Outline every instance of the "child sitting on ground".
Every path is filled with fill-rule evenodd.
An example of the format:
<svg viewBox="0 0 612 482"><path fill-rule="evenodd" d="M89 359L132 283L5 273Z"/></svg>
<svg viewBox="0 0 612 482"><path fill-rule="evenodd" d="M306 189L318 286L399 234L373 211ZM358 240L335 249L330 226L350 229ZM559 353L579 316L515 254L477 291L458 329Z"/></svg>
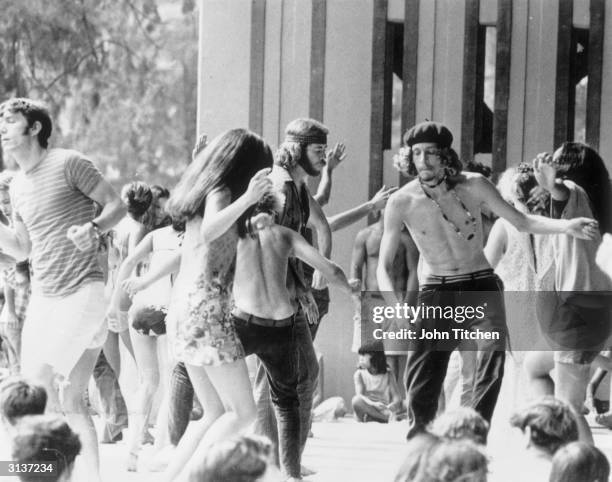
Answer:
<svg viewBox="0 0 612 482"><path fill-rule="evenodd" d="M384 423L399 419L404 409L397 383L388 366L382 343L373 343L362 347L358 350L359 358L359 367L354 374L355 394L352 400L352 406L356 419L360 422L374 421Z"/></svg>

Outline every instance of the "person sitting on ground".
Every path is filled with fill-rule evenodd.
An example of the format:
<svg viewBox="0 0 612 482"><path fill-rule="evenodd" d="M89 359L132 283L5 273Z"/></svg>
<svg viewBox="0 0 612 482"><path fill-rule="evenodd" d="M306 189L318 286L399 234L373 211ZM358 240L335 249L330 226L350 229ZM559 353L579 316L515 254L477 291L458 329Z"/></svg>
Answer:
<svg viewBox="0 0 612 482"><path fill-rule="evenodd" d="M398 386L388 367L386 357L382 343L373 343L363 346L358 350L359 358L359 367L354 374L355 394L352 400L352 405L356 419L360 422L374 421L384 423L397 419L399 415L403 410L403 406Z"/></svg>
<svg viewBox="0 0 612 482"><path fill-rule="evenodd" d="M570 443L560 448L555 454L552 460L552 467L549 482L573 482L577 481L586 482L607 482L609 479L610 469L610 465L605 455L596 446L579 441Z"/></svg>
<svg viewBox="0 0 612 482"><path fill-rule="evenodd" d="M68 482L72 480L72 472L75 459L81 451L81 443L79 437L70 427L63 417L38 415L30 417L26 417L18 424L17 433L14 439L12 457L16 464L37 464L41 467L51 463L56 464L52 471L24 472L19 474L19 480L23 482Z"/></svg>
<svg viewBox="0 0 612 482"><path fill-rule="evenodd" d="M432 432L443 439L462 440L469 440L481 445L486 445L489 428L487 421L477 412L473 409L468 407L462 407L455 410L445 412L436 418L433 423Z"/></svg>
<svg viewBox="0 0 612 482"><path fill-rule="evenodd" d="M421 432L407 442L406 456L395 477L394 482L421 482L426 475L427 462L430 454L433 450L442 441L439 437L429 432Z"/></svg>
<svg viewBox="0 0 612 482"><path fill-rule="evenodd" d="M20 377L14 376L6 379L0 383L0 460L9 460L12 448L12 440L17 422L23 417L31 415L39 415L43 414L46 408L47 400L47 394L43 386L30 383L25 379Z"/></svg>
<svg viewBox="0 0 612 482"><path fill-rule="evenodd" d="M511 418L510 422L512 426L520 429L527 439L526 454L521 460L525 462L524 467L528 468L532 480L546 480L550 471L552 457L560 447L570 442L578 441L578 426L574 415L570 407L564 403L552 397L544 397L514 414Z"/></svg>
<svg viewBox="0 0 612 482"><path fill-rule="evenodd" d="M488 460L484 452L475 444L468 440L442 440L433 447L426 460L425 473L423 477L419 479L414 479L415 482L487 482Z"/></svg>
<svg viewBox="0 0 612 482"><path fill-rule="evenodd" d="M263 437L251 436L244 436L237 439L219 442L209 448L202 460L192 471L187 482L276 482L282 480L281 473L272 461L272 443Z"/></svg>

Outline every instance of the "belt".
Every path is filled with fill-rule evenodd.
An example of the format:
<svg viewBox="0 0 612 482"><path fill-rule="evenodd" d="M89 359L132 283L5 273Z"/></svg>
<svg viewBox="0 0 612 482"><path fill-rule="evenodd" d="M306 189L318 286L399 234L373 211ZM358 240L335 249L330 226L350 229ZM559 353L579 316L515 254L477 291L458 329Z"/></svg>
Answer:
<svg viewBox="0 0 612 482"><path fill-rule="evenodd" d="M457 275L439 276L441 275L428 275L424 283L422 284L449 284L482 279L489 278L494 275L494 270L489 268L489 269L480 270L475 272Z"/></svg>
<svg viewBox="0 0 612 482"><path fill-rule="evenodd" d="M245 312L239 309L235 308L232 312L233 316L247 323L258 325L258 326L278 328L291 326L294 322L295 314L283 319L277 320L273 320L256 316Z"/></svg>

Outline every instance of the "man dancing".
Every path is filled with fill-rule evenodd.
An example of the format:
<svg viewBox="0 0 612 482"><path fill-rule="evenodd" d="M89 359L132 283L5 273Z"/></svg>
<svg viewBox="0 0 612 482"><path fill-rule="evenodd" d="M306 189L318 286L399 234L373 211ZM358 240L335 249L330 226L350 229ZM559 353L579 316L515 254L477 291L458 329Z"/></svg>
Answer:
<svg viewBox="0 0 612 482"><path fill-rule="evenodd" d="M22 336L22 372L45 386L49 397L49 410L65 412L71 426L78 432L83 443L82 467L88 471L87 480L99 480L97 440L94 426L84 402L83 396L106 335L103 275L97 256L99 237L123 217L125 210L119 197L92 162L77 151L47 148L52 129L52 122L47 108L39 102L17 97L0 105L0 132L3 151L14 158L21 170L15 177L11 187L14 227L0 226L0 248L17 259L30 258L33 270L33 289ZM58 375L64 379L59 395L56 385ZM100 214L95 216L96 204L103 206Z"/></svg>
<svg viewBox="0 0 612 482"><path fill-rule="evenodd" d="M403 224L407 227L425 263L417 306L485 306L484 317L467 320L437 318L433 321L435 329L449 333L455 327L471 331L482 330L493 335L491 339L478 340L479 356L470 405L490 422L502 382L507 334L501 281L493 272L484 255L481 213L481 205L486 205L492 212L506 219L521 231L537 233L563 233L582 238L594 238L598 229L596 221L588 218L557 220L521 213L505 202L494 186L480 174L461 172L462 165L451 147L453 136L448 128L436 122L424 122L413 127L403 136L411 172L416 178L404 186L390 198L386 209L377 275L379 286L389 304L396 305L399 297L394 293L393 266ZM417 339L408 358L407 385L410 428L408 438L422 431L435 415L451 351L460 343L461 339L436 340ZM409 327L418 334L432 329L432 320L420 316Z"/></svg>

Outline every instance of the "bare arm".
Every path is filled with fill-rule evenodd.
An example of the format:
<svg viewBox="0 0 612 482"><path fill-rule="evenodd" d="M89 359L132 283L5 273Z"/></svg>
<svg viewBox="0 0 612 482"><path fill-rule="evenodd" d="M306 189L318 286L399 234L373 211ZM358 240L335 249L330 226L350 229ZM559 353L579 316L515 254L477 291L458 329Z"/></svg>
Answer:
<svg viewBox="0 0 612 482"><path fill-rule="evenodd" d="M328 281L336 285L348 294L352 294L352 290L343 271L339 266L323 256L314 248L299 234L287 228L283 228L286 235L290 237L293 255L319 271Z"/></svg>
<svg viewBox="0 0 612 482"><path fill-rule="evenodd" d="M141 277L132 277L125 280L122 284L123 290L131 295L148 287L158 280L170 275L175 274L179 271L181 259L181 254L179 250L170 257L158 265L151 269Z"/></svg>
<svg viewBox="0 0 612 482"><path fill-rule="evenodd" d="M411 304L416 305L418 293L418 270L419 252L412 238L408 232L402 231L401 236L401 241L404 247L406 256L405 259L408 276L406 286L407 299L405 301Z"/></svg>
<svg viewBox="0 0 612 482"><path fill-rule="evenodd" d="M484 250L485 256L490 265L494 268L496 267L507 249L507 234L502 221L498 219L493 226L490 233Z"/></svg>
<svg viewBox="0 0 612 482"><path fill-rule="evenodd" d="M309 222L316 231L317 235L317 244L319 251L324 257L329 258L331 255L332 245L331 234L331 230L326 218L320 205L315 201L313 197L309 194L310 217Z"/></svg>
<svg viewBox="0 0 612 482"><path fill-rule="evenodd" d="M332 185L332 172L346 157L344 144L340 143L337 143L332 150L328 151L326 158L326 164L321 174L321 179L316 193L313 199L321 206L326 205L329 201Z"/></svg>
<svg viewBox="0 0 612 482"><path fill-rule="evenodd" d="M399 199L396 195L391 197L385 211L384 226L383 234L380 246L378 267L377 268L377 278L379 289L383 294L387 303L394 305L399 302L398 296L394 291L395 289L393 281L393 265L400 239L403 222L402 215L402 206Z"/></svg>
<svg viewBox="0 0 612 482"><path fill-rule="evenodd" d="M362 287L363 267L366 261L366 248L367 230L365 229L359 232L355 240L353 247L351 262L350 273L351 284L354 280L358 281L359 286Z"/></svg>
<svg viewBox="0 0 612 482"><path fill-rule="evenodd" d="M206 196L204 215L200 229L200 236L206 242L210 242L216 239L225 233L249 207L258 201L271 187L271 182L266 175L271 171L268 169L262 169L253 176L245 193L233 202L231 202L231 194L228 188L214 190Z"/></svg>
<svg viewBox="0 0 612 482"><path fill-rule="evenodd" d="M14 220L13 227L12 229L0 223L0 247L9 255L16 259L22 260L29 257L31 250L31 242L26 228L22 221Z"/></svg>
<svg viewBox="0 0 612 482"><path fill-rule="evenodd" d="M481 197L482 202L486 203L493 212L499 216L507 220L521 232L528 232L538 234L566 234L585 239L594 239L598 230L596 221L589 218L575 218L570 220L558 219L552 219L541 216L522 213L506 202L492 183L482 176L478 176L471 179L473 186Z"/></svg>
<svg viewBox="0 0 612 482"><path fill-rule="evenodd" d="M145 259L147 255L151 253L153 249L152 237L153 233L148 233L136 247L126 258L120 266L115 283L115 287L111 298L110 309L119 311L121 298L121 294L123 291L122 282L130 276L139 262Z"/></svg>
<svg viewBox="0 0 612 482"><path fill-rule="evenodd" d="M364 384L359 370L356 370L353 377L354 381L355 393L357 395L365 396L365 386Z"/></svg>
<svg viewBox="0 0 612 482"><path fill-rule="evenodd" d="M103 178L88 196L91 200L104 207L100 213L93 221L99 228L101 232L107 232L121 220L126 215L126 208L118 195L112 186Z"/></svg>
<svg viewBox="0 0 612 482"><path fill-rule="evenodd" d="M328 218L327 218L332 232L342 229L356 222L371 213L381 209L385 206L387 201L391 194L398 189L394 187L387 189L384 185L369 201L353 208Z"/></svg>

